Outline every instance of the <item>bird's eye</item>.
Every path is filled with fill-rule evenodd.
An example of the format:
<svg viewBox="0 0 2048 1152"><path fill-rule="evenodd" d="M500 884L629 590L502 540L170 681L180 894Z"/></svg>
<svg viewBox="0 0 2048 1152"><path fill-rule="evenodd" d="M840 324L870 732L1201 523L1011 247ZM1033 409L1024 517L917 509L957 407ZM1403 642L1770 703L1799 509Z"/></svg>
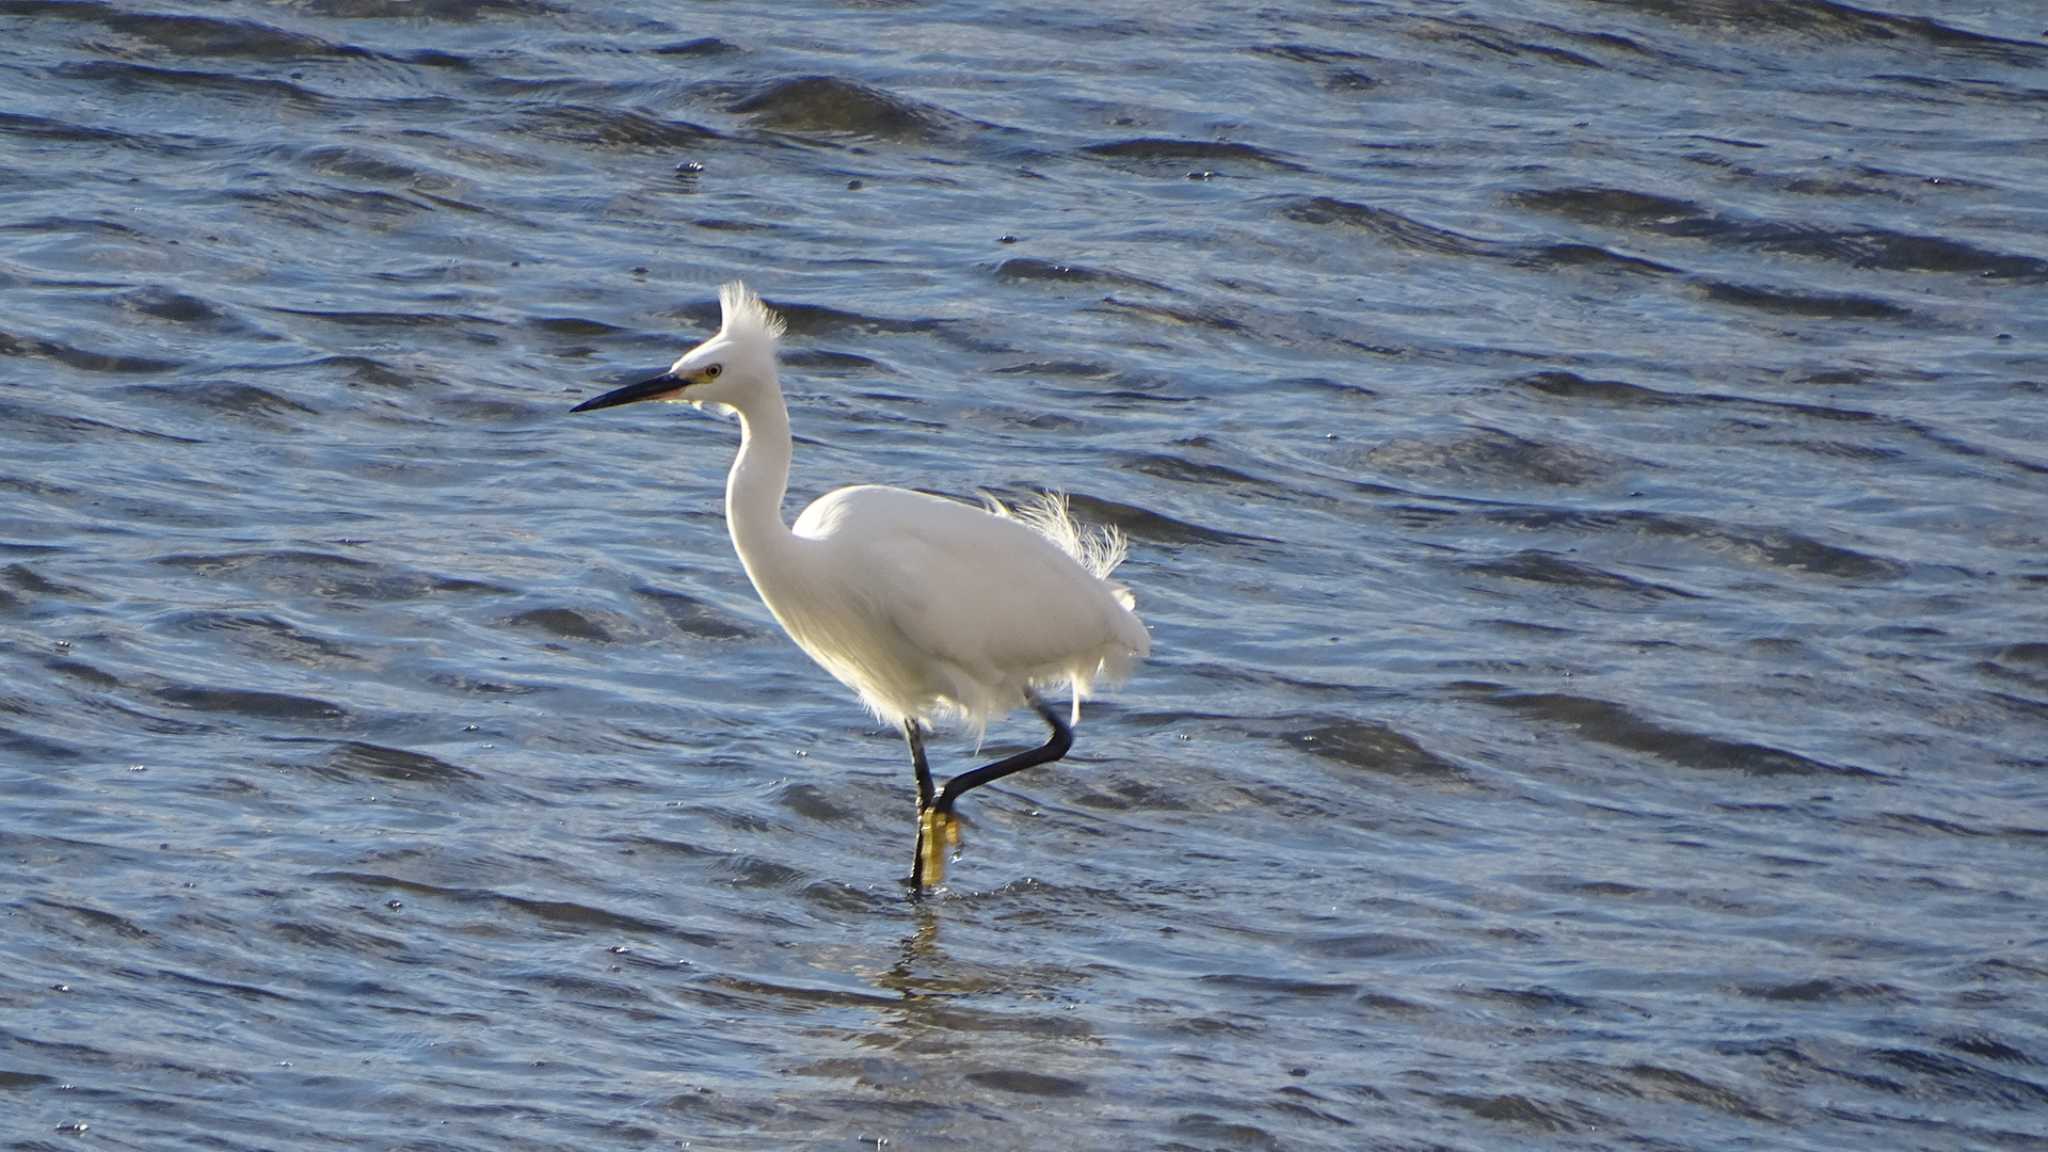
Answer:
<svg viewBox="0 0 2048 1152"><path fill-rule="evenodd" d="M713 364L704 369L704 376L708 379L715 379L722 373L722 365L718 364Z"/></svg>

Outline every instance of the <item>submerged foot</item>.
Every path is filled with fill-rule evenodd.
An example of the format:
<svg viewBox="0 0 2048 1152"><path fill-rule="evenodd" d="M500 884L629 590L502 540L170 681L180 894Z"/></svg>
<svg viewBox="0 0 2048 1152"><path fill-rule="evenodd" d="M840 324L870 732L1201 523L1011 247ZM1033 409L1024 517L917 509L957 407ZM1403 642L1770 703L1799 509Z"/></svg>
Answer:
<svg viewBox="0 0 2048 1152"><path fill-rule="evenodd" d="M925 887L931 887L943 882L946 863L952 852L961 844L960 821L951 811L930 806L921 812L917 847L918 855L917 875L913 878Z"/></svg>

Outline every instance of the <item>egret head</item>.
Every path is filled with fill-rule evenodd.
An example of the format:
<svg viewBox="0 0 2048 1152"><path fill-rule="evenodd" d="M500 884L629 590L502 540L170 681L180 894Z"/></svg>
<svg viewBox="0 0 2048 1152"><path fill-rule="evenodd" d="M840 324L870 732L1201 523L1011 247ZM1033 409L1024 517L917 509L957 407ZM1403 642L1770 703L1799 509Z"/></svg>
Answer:
<svg viewBox="0 0 2048 1152"><path fill-rule="evenodd" d="M748 398L773 388L776 383L775 359L777 343L785 329L784 321L742 282L734 281L721 286L722 327L717 334L686 352L664 373L650 379L620 387L577 405L571 412L581 412L648 400L743 408Z"/></svg>

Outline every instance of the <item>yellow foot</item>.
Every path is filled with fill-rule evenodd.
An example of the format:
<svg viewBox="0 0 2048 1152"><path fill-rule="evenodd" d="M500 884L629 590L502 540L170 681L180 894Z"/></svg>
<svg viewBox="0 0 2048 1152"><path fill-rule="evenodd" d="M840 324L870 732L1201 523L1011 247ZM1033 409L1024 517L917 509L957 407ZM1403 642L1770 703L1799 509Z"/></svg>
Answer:
<svg viewBox="0 0 2048 1152"><path fill-rule="evenodd" d="M922 881L926 887L936 886L943 881L946 863L951 853L961 842L958 820L949 812L928 808L921 813L919 841Z"/></svg>

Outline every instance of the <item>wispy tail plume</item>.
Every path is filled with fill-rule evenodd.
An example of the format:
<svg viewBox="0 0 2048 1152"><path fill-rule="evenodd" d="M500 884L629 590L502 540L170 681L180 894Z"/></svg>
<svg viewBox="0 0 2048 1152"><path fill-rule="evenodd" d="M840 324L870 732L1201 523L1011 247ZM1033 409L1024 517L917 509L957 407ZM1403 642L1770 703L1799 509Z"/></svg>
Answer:
<svg viewBox="0 0 2048 1152"><path fill-rule="evenodd" d="M1107 580L1128 556L1128 541L1122 532L1113 526L1082 524L1073 517L1066 493L1048 490L1022 502L1012 508L984 492L983 499L989 510L996 515L1015 519L1038 532L1056 545L1097 578ZM1117 596L1126 609L1134 607L1134 599L1125 587L1111 582Z"/></svg>

